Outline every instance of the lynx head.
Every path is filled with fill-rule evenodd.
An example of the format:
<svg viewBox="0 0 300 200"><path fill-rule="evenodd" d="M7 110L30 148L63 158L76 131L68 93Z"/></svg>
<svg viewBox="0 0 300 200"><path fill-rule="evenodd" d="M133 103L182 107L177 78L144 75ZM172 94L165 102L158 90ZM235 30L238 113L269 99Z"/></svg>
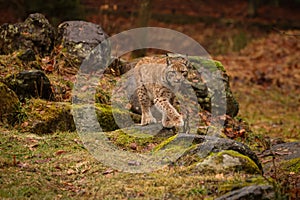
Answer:
<svg viewBox="0 0 300 200"><path fill-rule="evenodd" d="M183 58L171 58L167 56L166 59L167 66L165 76L166 81L170 87L175 87L181 84L187 78L188 72L188 67L187 69L188 64L188 60L187 60Z"/></svg>

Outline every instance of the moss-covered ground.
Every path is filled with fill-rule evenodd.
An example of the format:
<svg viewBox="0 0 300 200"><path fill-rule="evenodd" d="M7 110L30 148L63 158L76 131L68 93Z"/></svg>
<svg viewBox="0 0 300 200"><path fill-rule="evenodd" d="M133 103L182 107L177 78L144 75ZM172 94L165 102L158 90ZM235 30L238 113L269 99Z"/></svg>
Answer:
<svg viewBox="0 0 300 200"><path fill-rule="evenodd" d="M238 188L255 183L262 184L266 184L266 181L260 175L250 175L237 173L225 174L206 174L194 172L184 167L168 167L152 173L142 174L133 174L116 171L108 167L103 165L92 157L82 144L76 132L59 132L49 135L39 136L29 133L21 133L11 130L1 129L1 138L0 147L1 151L0 166L0 194L1 198L14 199L22 199L26 198L31 199L150 199L212 199L229 191L234 188Z"/></svg>

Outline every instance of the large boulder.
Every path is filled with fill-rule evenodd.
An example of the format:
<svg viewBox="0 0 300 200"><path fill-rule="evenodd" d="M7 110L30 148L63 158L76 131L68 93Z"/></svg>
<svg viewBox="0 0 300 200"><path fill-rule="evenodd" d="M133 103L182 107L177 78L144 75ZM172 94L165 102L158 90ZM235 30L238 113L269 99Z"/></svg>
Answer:
<svg viewBox="0 0 300 200"><path fill-rule="evenodd" d="M24 22L15 24L5 24L0 27L0 54L9 54L15 51L24 51L24 56L29 53L29 58L33 60L33 54L37 54L42 55L47 54L51 52L54 46L55 36L55 30L54 28L45 17L44 15L37 13L33 14L30 14L28 18Z"/></svg>
<svg viewBox="0 0 300 200"><path fill-rule="evenodd" d="M62 46L64 48L71 54L76 56L80 62L87 56L88 56L93 49L104 40L107 38L107 35L102 29L99 25L90 22L82 21L68 21L61 23L58 27L58 41Z"/></svg>
<svg viewBox="0 0 300 200"><path fill-rule="evenodd" d="M3 83L0 82L0 97L1 95L0 102L0 124L3 123L8 124L6 123L10 123L15 119L13 119L15 114L17 110L19 105L19 101L17 95Z"/></svg>
<svg viewBox="0 0 300 200"><path fill-rule="evenodd" d="M194 145L185 152L181 158L177 160L177 163L185 166L189 165L193 165L195 167L194 170L203 172L222 173L229 173L235 171L242 171L253 174L257 173L259 174L263 174L263 169L261 164L258 158L254 152L246 145L237 141L225 138L221 138L212 136L194 135L186 134L182 134L173 138L180 144L181 141L187 141L192 140Z"/></svg>
<svg viewBox="0 0 300 200"><path fill-rule="evenodd" d="M54 96L52 91L51 84L48 78L44 73L43 71L36 70L33 70L29 71L24 71L17 74L14 74L9 76L4 80L5 82L9 87L11 89L16 93L20 100L21 101L25 101L26 98L32 98L32 97L45 99L48 100L54 100Z"/></svg>
<svg viewBox="0 0 300 200"><path fill-rule="evenodd" d="M222 114L222 101L224 97L225 102L226 114L231 117L235 117L238 113L239 109L239 105L234 97L232 92L230 88L229 78L223 65L218 61L207 59L202 58L197 56L192 56L188 58L191 62L191 66L189 80L190 81L198 99L198 101L202 108L208 111L213 111L211 109L220 110ZM220 114L217 111L216 114Z"/></svg>

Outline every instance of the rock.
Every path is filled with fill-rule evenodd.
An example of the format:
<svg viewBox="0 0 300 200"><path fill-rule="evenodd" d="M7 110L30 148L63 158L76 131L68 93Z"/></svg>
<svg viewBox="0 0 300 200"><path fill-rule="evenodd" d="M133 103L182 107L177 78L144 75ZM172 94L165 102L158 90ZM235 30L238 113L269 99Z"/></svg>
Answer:
<svg viewBox="0 0 300 200"><path fill-rule="evenodd" d="M89 126L93 126L95 124L87 124L91 121L84 119L84 115L81 115L85 112L88 112L85 106L81 106L75 105L74 107L68 102L51 102L40 99L32 99L24 105L23 110L27 117L25 121L21 125L24 131L29 131L33 133L40 134L45 134L52 133L58 131L75 131L75 124L73 118L73 113L80 115L77 123L80 123L80 120L84 120L85 125ZM107 105L95 104L95 110L89 110L94 113L95 113L98 121L103 131L110 131L118 129L118 126L114 120L111 107ZM123 113L122 111L114 110L114 113L116 113L120 116L125 115L127 116L128 113ZM132 114L132 118L139 122L140 116ZM88 113L89 118L93 113Z"/></svg>
<svg viewBox="0 0 300 200"><path fill-rule="evenodd" d="M229 200L227 199L234 200L271 200L275 199L275 194L273 189L272 186L268 185L253 185L251 186L243 187L243 188L236 190L233 191L220 197L216 198L216 200Z"/></svg>
<svg viewBox="0 0 300 200"><path fill-rule="evenodd" d="M17 74L11 75L4 80L5 82L9 87L11 89L16 93L20 100L21 101L25 101L26 98L31 98L33 97L40 98L48 100L54 100L54 97L49 79L48 78L44 73L44 72L38 70L35 70L31 71L24 71Z"/></svg>
<svg viewBox="0 0 300 200"><path fill-rule="evenodd" d="M276 144L271 147L271 149L265 151L259 156L263 159L264 163L264 170L267 174L271 174L276 173L274 168L276 167L278 172L280 170L286 172L290 172L291 177L294 172L296 174L300 172L300 142L288 142L286 143ZM275 159L274 161L275 163L275 167L273 162L273 158Z"/></svg>
<svg viewBox="0 0 300 200"><path fill-rule="evenodd" d="M49 22L44 15L37 13L33 14L30 14L28 18L24 22L15 24L5 24L0 27L0 54L9 54L15 51L21 50L26 52L30 52L30 59L33 59L33 51L35 54L42 55L49 54L52 50L54 46L55 36L55 30Z"/></svg>
<svg viewBox="0 0 300 200"><path fill-rule="evenodd" d="M159 124L153 124L145 126L139 126L135 125L125 128L119 129L108 134L115 138L114 140L116 145L123 149L131 149L130 144L133 143L144 144L144 147L139 147L139 149L145 148L146 144L150 141L158 144L152 151L153 155L160 152L170 152L173 157L173 152L177 157L178 152L181 153L176 160L166 161L166 164L172 165L189 166L192 171L203 173L222 173L226 174L236 172L244 172L250 174L262 174L263 172L262 166L256 155L249 147L242 143L233 140L208 136L185 134L179 134L175 135L177 131L174 129L165 129ZM123 138L122 141L116 138Z"/></svg>
<svg viewBox="0 0 300 200"><path fill-rule="evenodd" d="M195 166L195 171L208 172L219 172L226 173L234 171L244 171L248 173L254 174L258 173L263 175L263 169L261 164L258 158L254 152L250 148L244 144L230 139L222 138L211 136L196 135L186 134L179 134L171 140L163 145L159 145L157 149L164 149L164 146L171 142L181 144L185 141L193 141L193 145L192 148L187 148L187 150L176 162L176 164L187 166ZM195 165L193 164L198 163Z"/></svg>
<svg viewBox="0 0 300 200"><path fill-rule="evenodd" d="M102 29L99 25L90 22L80 21L68 21L61 23L58 27L58 41L70 54L74 55L81 61L99 44L108 37L107 36L107 35Z"/></svg>
<svg viewBox="0 0 300 200"><path fill-rule="evenodd" d="M28 103L24 109L24 111L27 115L27 119L23 123L23 127L24 131L29 131L33 133L39 134L43 134L52 133L56 131L74 131L75 127L72 114L71 113L71 105L66 102L51 102L39 99L31 99Z"/></svg>
<svg viewBox="0 0 300 200"><path fill-rule="evenodd" d="M34 61L35 59L35 54L33 50L32 49L28 49L24 51L22 51L22 50L18 52L18 58L23 61Z"/></svg>
<svg viewBox="0 0 300 200"><path fill-rule="evenodd" d="M222 173L226 174L234 172L244 172L250 174L260 174L261 172L259 168L257 166L249 157L232 150L221 150L220 152L216 153L212 153L207 157L196 164L194 170L195 171L207 173Z"/></svg>
<svg viewBox="0 0 300 200"><path fill-rule="evenodd" d="M224 106L226 109L226 114L234 118L238 113L239 109L239 105L234 97L230 88L229 82L229 78L224 67L220 62L212 60L206 59L196 56L189 56L188 58L192 65L189 74L188 80L190 81L198 99L198 101L202 108L206 110L211 112L213 108L218 111L216 113L217 115L220 110L220 114L222 114ZM223 100L226 100L226 105L223 105ZM225 95L225 99L223 96L223 91Z"/></svg>
<svg viewBox="0 0 300 200"><path fill-rule="evenodd" d="M14 121L15 112L17 111L19 105L19 101L17 96L12 90L8 88L8 86L3 83L0 82L0 97L1 95L0 102L0 125L1 123L6 124L12 124L12 121Z"/></svg>
<svg viewBox="0 0 300 200"><path fill-rule="evenodd" d="M121 111L116 109L111 110L113 109L110 106L101 104L96 104L96 113L98 121L103 131L113 131L119 129L119 127L114 118L116 116L118 116L120 118L124 117L124 121L125 121L127 116L130 115L134 122L137 123L140 121L140 116L132 113L126 112Z"/></svg>
<svg viewBox="0 0 300 200"><path fill-rule="evenodd" d="M271 147L271 150L267 150L262 154L271 154L273 151L276 155L276 152L278 152L277 158L278 157L282 158L280 159L288 160L296 158L300 158L300 142L288 142L286 143L276 144Z"/></svg>

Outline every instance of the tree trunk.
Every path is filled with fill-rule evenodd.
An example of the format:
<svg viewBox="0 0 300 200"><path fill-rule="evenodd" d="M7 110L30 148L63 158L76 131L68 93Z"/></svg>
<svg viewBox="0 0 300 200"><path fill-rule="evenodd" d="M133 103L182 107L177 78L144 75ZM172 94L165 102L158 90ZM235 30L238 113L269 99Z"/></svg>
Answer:
<svg viewBox="0 0 300 200"><path fill-rule="evenodd" d="M152 0L138 0L141 2L140 5L137 22L136 27L147 27L150 19L151 17L151 8ZM142 50L137 50L132 52L132 56L133 58L142 57L146 55L146 49L140 49ZM141 41L144 41L147 36L146 35L142 38L137 38Z"/></svg>
<svg viewBox="0 0 300 200"><path fill-rule="evenodd" d="M258 4L257 0L248 0L248 16L251 17L255 17L257 14Z"/></svg>

